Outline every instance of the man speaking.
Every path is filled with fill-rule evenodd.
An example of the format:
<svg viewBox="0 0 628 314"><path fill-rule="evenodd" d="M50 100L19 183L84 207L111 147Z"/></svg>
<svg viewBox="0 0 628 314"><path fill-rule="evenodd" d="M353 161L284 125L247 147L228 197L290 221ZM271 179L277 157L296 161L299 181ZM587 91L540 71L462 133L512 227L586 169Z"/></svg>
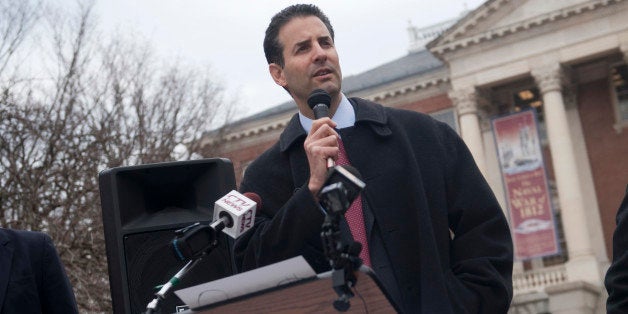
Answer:
<svg viewBox="0 0 628 314"><path fill-rule="evenodd" d="M264 49L273 81L290 93L300 111L291 120L275 145L261 155L247 169L239 190L257 193L265 204L256 219L254 228L236 241L235 250L236 265L242 272L302 254L317 272L329 271L329 263L324 256L320 234L324 216L319 206L317 196L326 179L329 159L351 165L361 173L366 187L347 212L346 232L363 245L361 257L374 271L388 293L401 311L411 313L507 313L512 296L512 243L507 222L499 205L464 143L450 127L421 113L390 108L358 98L349 99L341 92L342 75L334 40L334 31L327 17L314 5L294 5L284 9L273 17L266 31ZM310 92L321 88L331 96L329 116L316 119L307 102ZM378 49L376 41L365 44L365 49Z"/></svg>

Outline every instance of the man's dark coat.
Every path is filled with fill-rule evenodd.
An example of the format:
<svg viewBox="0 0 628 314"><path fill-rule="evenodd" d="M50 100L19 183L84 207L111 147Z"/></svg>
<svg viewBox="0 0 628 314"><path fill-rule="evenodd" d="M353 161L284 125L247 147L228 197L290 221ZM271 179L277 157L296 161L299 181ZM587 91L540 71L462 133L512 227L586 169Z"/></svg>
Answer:
<svg viewBox="0 0 628 314"><path fill-rule="evenodd" d="M391 297L403 312L440 313L506 313L512 297L512 241L506 219L491 190L476 166L465 144L450 127L423 114L389 108L357 98L351 98L357 119L354 126L339 130L351 164L360 172L366 184L363 194L364 212L373 269ZM244 192L255 192L261 196L263 207L256 220L254 229L239 238L235 246L236 265L242 271L270 264L302 254L317 272L328 270L329 264L322 252L320 232L324 216L308 189L309 168L303 145L306 134L295 114L276 144L264 153L247 168L240 190Z"/></svg>
<svg viewBox="0 0 628 314"><path fill-rule="evenodd" d="M43 233L37 232L13 230L0 228L0 313L78 313L74 294L50 237Z"/></svg>
<svg viewBox="0 0 628 314"><path fill-rule="evenodd" d="M616 217L616 228L613 235L613 258L612 263L607 272L605 279L605 285L609 295L607 302L607 313L611 314L620 313L628 313L628 187L627 185L626 193L622 202L618 209Z"/></svg>

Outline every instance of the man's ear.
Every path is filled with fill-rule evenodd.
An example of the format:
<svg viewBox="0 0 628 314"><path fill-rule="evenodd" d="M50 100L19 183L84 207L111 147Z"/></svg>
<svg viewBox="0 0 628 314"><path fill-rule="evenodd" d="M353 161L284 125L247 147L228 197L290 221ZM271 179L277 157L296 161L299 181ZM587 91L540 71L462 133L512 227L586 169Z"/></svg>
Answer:
<svg viewBox="0 0 628 314"><path fill-rule="evenodd" d="M287 84L287 83L284 76L283 68L277 64L276 63L272 63L270 64L269 65L269 71L272 77L276 84L281 86L285 88Z"/></svg>

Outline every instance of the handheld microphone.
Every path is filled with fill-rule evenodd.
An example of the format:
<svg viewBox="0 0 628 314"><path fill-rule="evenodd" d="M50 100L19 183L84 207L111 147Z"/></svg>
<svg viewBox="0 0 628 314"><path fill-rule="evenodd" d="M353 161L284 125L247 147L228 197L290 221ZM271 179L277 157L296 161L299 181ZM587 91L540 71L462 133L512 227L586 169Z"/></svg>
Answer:
<svg viewBox="0 0 628 314"><path fill-rule="evenodd" d="M198 223L199 222L176 231L176 237L172 242L172 246L175 252L175 256L180 260L185 260L196 259L202 256L218 245L218 235L221 231L235 239L253 227L256 209L257 208L261 209L261 198L255 193L248 192L243 195L234 190L215 202L214 209L213 221L210 225Z"/></svg>
<svg viewBox="0 0 628 314"><path fill-rule="evenodd" d="M325 117L329 117L329 109L331 102L331 97L328 92L322 89L317 89L312 91L307 100L308 105L312 110L316 119L324 118ZM332 168L335 164L332 158L327 158L327 168Z"/></svg>
<svg viewBox="0 0 628 314"><path fill-rule="evenodd" d="M328 92L322 89L317 89L312 91L307 101L309 106L314 112L315 119L319 119L325 117L329 117L329 109L331 101L331 97Z"/></svg>

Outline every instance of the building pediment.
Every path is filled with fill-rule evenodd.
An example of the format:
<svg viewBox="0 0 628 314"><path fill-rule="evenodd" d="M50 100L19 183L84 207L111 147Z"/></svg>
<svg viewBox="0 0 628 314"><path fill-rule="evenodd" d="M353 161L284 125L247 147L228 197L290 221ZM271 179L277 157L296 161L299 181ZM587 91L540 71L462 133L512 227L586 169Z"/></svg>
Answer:
<svg viewBox="0 0 628 314"><path fill-rule="evenodd" d="M458 50L515 34L532 30L552 23L572 18L625 0L563 0L559 1L537 0L489 0L465 16L436 39L430 42L427 46L430 51L439 57L445 53Z"/></svg>

